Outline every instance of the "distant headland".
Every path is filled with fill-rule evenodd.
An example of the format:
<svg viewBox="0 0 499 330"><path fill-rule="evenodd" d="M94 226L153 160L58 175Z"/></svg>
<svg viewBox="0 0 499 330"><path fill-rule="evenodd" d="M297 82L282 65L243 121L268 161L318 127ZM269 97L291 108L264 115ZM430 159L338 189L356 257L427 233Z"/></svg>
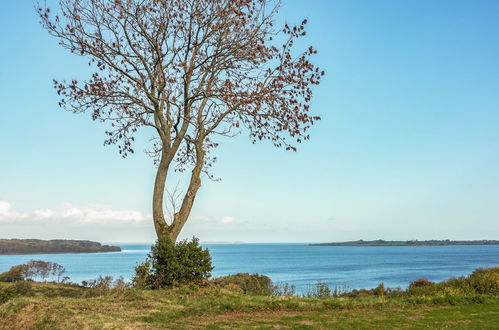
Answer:
<svg viewBox="0 0 499 330"><path fill-rule="evenodd" d="M49 254L72 253L89 253L112 252L120 252L122 248L115 246L102 245L99 243L86 240L49 240L27 239L0 239L0 255L35 254Z"/></svg>
<svg viewBox="0 0 499 330"><path fill-rule="evenodd" d="M370 241L358 240L356 241L339 242L321 243L317 243L309 244L309 246L444 246L467 245L499 245L499 240L471 240L465 241L443 240L420 240L396 241L374 240Z"/></svg>

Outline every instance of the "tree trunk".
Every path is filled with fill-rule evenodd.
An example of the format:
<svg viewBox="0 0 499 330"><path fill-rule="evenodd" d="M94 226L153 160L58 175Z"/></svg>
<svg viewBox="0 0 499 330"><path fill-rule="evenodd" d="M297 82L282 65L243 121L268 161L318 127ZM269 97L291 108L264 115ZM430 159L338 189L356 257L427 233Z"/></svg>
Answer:
<svg viewBox="0 0 499 330"><path fill-rule="evenodd" d="M169 157L163 152L162 153L155 180L153 195L153 220L156 233L158 238L169 233L169 227L165 219L163 206L164 194L166 186L166 180L170 163Z"/></svg>
<svg viewBox="0 0 499 330"><path fill-rule="evenodd" d="M165 235L169 236L172 242L176 242L179 234L189 217L197 192L201 185L201 175L204 164L205 156L205 152L202 145L196 145L196 163L192 171L189 185L186 193L183 198L180 210L174 214L174 218L172 224L168 226L164 214L163 203L166 184L166 180L171 159L166 153L162 153L156 176L153 195L153 220L157 237L159 238Z"/></svg>
<svg viewBox="0 0 499 330"><path fill-rule="evenodd" d="M191 177L188 189L183 199L182 204L180 210L176 213L174 217L174 221L169 229L169 234L172 241L176 241L180 232L185 224L190 214L197 192L201 185L201 175L204 164L205 156L205 152L201 143L200 145L196 145L196 164L192 171Z"/></svg>

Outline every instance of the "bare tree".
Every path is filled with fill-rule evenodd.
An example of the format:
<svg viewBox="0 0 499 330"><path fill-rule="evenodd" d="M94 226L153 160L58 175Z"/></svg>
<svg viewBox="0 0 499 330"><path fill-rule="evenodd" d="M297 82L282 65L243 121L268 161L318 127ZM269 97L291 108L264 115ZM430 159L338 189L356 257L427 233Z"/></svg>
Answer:
<svg viewBox="0 0 499 330"><path fill-rule="evenodd" d="M63 266L53 262L48 262L40 260L31 260L25 265L25 274L26 278L30 279L34 277L38 277L44 280L48 278L51 274L55 278L57 278L57 282L61 282L61 276L67 271Z"/></svg>
<svg viewBox="0 0 499 330"><path fill-rule="evenodd" d="M251 141L270 140L275 146L296 151L295 144L309 138L307 130L320 117L308 115L312 94L311 86L319 84L323 72L308 60L317 51L311 47L299 54L293 51L296 40L305 35L306 20L296 26L285 25L281 30L274 27L274 18L280 5L279 1L259 0L59 0L60 12L54 16L48 7L37 5L43 27L59 40L60 45L75 54L89 58L89 64L95 67L95 73L86 81L53 81L61 98L60 106L75 113L91 111L92 119L111 123L105 144L118 144L120 152L124 157L133 152L134 134L143 126L154 128L155 136L151 151L158 169L153 194L153 220L158 237L168 234L174 242L188 218L201 182L202 173L206 173L214 160L209 157L210 151L218 145L215 136L235 136L244 128L248 130ZM165 217L163 203L167 177L174 170L182 171L191 167L190 181L178 208L170 218Z"/></svg>

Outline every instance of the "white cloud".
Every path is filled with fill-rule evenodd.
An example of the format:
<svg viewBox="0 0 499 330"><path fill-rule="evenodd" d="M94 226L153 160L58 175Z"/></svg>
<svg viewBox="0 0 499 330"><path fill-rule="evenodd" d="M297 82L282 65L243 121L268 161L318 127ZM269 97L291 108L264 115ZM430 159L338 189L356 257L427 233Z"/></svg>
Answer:
<svg viewBox="0 0 499 330"><path fill-rule="evenodd" d="M28 212L18 212L12 211L11 204L5 201L0 201L0 222L17 223L21 222L25 223L32 222L57 223L80 224L97 224L102 225L125 224L139 224L151 221L151 215L135 210L115 210L108 206L91 205L86 207L76 207L69 203L65 203L56 208L38 209Z"/></svg>
<svg viewBox="0 0 499 330"><path fill-rule="evenodd" d="M221 225L229 225L233 223L234 223L235 220L234 217L230 216L226 216L222 218L217 222Z"/></svg>
<svg viewBox="0 0 499 330"><path fill-rule="evenodd" d="M53 219L57 217L57 216L56 212L50 209L38 209L40 210L35 210L32 212L33 218L33 219L39 221L37 220ZM30 215L26 214L27 217L30 217L28 216Z"/></svg>
<svg viewBox="0 0 499 330"><path fill-rule="evenodd" d="M5 201L0 201L0 218L8 215L11 208L11 204Z"/></svg>
<svg viewBox="0 0 499 330"><path fill-rule="evenodd" d="M0 201L0 223L8 224L29 225L34 224L58 226L76 225L118 226L123 224L132 225L152 225L152 214L134 210L116 210L109 206L97 205L90 205L83 207L79 207L69 203L65 203L53 208L41 208L25 212L15 211L10 203L6 201ZM202 227L215 225L220 226L231 226L235 221L234 216L225 216L219 219L203 215L192 215L187 222L193 225Z"/></svg>

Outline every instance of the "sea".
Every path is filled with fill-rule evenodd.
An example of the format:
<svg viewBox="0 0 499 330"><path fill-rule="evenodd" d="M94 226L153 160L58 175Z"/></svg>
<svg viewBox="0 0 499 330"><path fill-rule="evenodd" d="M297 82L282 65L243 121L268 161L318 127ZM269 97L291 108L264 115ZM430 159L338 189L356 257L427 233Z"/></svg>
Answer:
<svg viewBox="0 0 499 330"><path fill-rule="evenodd" d="M211 253L214 269L211 276L216 277L239 273L257 273L267 275L276 283L287 283L295 286L298 294L306 292L320 281L334 287L349 289L372 288L383 282L386 287L394 287L406 288L411 281L421 278L437 281L468 275L477 268L499 266L499 245L477 246L422 246L400 247L357 247L335 246L310 246L304 243L285 244L203 244ZM25 263L32 259L55 262L65 267L71 282L79 283L84 280L90 280L102 276L124 277L128 281L132 276L136 265L145 259L150 249L150 245L142 244L114 244L122 247L122 252L81 254L0 255L0 272L6 271L12 266Z"/></svg>

